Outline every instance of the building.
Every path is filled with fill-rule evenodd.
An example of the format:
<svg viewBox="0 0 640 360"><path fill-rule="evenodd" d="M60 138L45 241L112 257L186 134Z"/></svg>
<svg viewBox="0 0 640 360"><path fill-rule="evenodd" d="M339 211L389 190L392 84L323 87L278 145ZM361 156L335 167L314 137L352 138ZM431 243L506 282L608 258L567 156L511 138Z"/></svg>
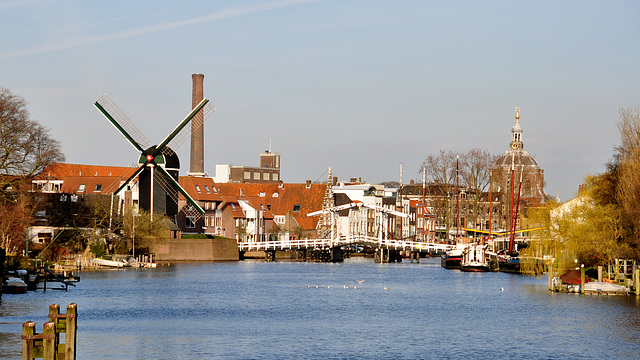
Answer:
<svg viewBox="0 0 640 360"><path fill-rule="evenodd" d="M281 181L280 172L280 154L266 151L260 154L260 167L224 165L216 164L216 175L213 180L217 183L277 183Z"/></svg>
<svg viewBox="0 0 640 360"><path fill-rule="evenodd" d="M543 205L546 201L547 196L544 190L544 171L533 156L528 153L525 149L523 138L523 130L519 123L520 115L520 108L516 108L515 124L511 130L511 137L508 148L497 160L491 170L491 188L497 202L502 205L500 216L493 217L493 229L500 228L510 231L512 224L511 217L515 218L514 228L519 228L520 219L526 215L526 209L530 207L537 207Z"/></svg>

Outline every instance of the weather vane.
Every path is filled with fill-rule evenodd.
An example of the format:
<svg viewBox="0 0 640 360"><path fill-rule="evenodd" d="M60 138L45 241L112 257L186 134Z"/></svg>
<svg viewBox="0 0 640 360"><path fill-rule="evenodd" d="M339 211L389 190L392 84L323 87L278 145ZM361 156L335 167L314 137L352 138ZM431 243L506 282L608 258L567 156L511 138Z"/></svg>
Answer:
<svg viewBox="0 0 640 360"><path fill-rule="evenodd" d="M519 116L520 108L518 104L515 108L516 113L516 117L515 117L517 121L519 118Z"/></svg>

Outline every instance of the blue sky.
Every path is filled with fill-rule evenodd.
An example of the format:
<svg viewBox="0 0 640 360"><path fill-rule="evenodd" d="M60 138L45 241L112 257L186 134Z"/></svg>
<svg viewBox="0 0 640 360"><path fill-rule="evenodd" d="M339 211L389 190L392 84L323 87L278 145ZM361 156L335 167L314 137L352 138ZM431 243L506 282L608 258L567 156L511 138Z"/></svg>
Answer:
<svg viewBox="0 0 640 360"><path fill-rule="evenodd" d="M620 108L640 104L640 3L631 1L221 1L126 1L26 0L0 2L0 28L5 35L0 50L0 84L26 99L33 117L50 129L53 137L61 141L68 163L126 166L135 163L138 154L92 105L104 93L108 94L152 142L160 142L191 109L191 73L205 74L205 95L218 109L205 123L205 170L214 176L215 164L258 166L259 153L271 147L282 156L282 179L287 182L324 181L329 165L341 180L356 176L373 183L397 179L403 162L404 180L417 179L419 166L428 155L443 149L463 152L478 146L498 155L508 149L515 106L520 105L525 149L536 158L545 171L546 192L566 200L573 196L585 175L602 172L618 141L616 124ZM188 170L188 143L179 148L183 174Z"/></svg>

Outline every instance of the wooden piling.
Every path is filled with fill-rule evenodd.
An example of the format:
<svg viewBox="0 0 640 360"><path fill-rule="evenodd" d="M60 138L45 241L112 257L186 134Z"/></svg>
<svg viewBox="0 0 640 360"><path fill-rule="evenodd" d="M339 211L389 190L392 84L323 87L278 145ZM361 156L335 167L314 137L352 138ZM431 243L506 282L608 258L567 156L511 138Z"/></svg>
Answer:
<svg viewBox="0 0 640 360"><path fill-rule="evenodd" d="M23 324L23 332L22 339L23 343L22 356L22 360L30 360L40 358L47 360L75 360L77 327L77 305L74 303L67 305L67 314L60 314L60 307L56 303L49 306L49 321L43 325L43 334L35 334L35 323L30 321ZM65 333L65 343L60 343L60 333Z"/></svg>
<svg viewBox="0 0 640 360"><path fill-rule="evenodd" d="M583 294L585 293L584 289L585 283L585 271L584 264L581 264L580 271L581 276L581 280L580 293Z"/></svg>
<svg viewBox="0 0 640 360"><path fill-rule="evenodd" d="M35 326L36 326L35 322L29 321L24 323L23 322L22 343L22 360L33 360L34 356L33 336L35 335Z"/></svg>
<svg viewBox="0 0 640 360"><path fill-rule="evenodd" d="M635 273L635 294L636 296L640 296L640 268L636 268Z"/></svg>
<svg viewBox="0 0 640 360"><path fill-rule="evenodd" d="M57 344L58 340L56 336L56 327L55 323L48 322L43 325L43 360L56 360Z"/></svg>

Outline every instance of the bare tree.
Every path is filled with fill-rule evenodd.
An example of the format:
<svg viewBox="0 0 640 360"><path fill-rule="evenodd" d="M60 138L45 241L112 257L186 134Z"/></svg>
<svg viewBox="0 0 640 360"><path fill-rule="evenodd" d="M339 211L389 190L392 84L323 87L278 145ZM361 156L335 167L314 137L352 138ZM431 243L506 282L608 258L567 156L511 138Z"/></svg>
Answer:
<svg viewBox="0 0 640 360"><path fill-rule="evenodd" d="M419 170L419 175L421 178L424 170L427 180L439 194L431 194L433 198L437 198L439 201L431 205L435 208L436 215L438 218L438 222L445 225L447 234L448 234L450 226L451 207L450 200L455 199L456 164L458 154L452 151L440 150L439 155L429 155L423 162Z"/></svg>
<svg viewBox="0 0 640 360"><path fill-rule="evenodd" d="M14 94L6 88L0 88L0 245L11 253L17 253L25 248L26 229L31 223L33 209L35 208L33 197L28 195L24 188L35 174L39 173L52 162L64 161L64 156L61 152L59 143L49 137L48 130L38 123L31 119L24 99Z"/></svg>
<svg viewBox="0 0 640 360"><path fill-rule="evenodd" d="M64 161L64 156L61 151L59 142L49 137L49 130L31 118L23 98L14 94L6 88L0 88L0 200L17 201L11 194L33 176L39 173L51 163Z"/></svg>
<svg viewBox="0 0 640 360"><path fill-rule="evenodd" d="M461 171L460 174L467 189L467 198L473 203L473 213L474 223L478 223L479 210L479 206L482 196L487 190L490 183L491 169L494 165L498 156L491 154L488 150L479 148L474 148L461 155L460 160Z"/></svg>
<svg viewBox="0 0 640 360"><path fill-rule="evenodd" d="M623 207L629 218L634 225L634 229L639 229L640 225L640 183L637 178L640 178L640 104L632 108L620 109L620 118L617 124L621 141L620 145L617 149L616 157L618 162L617 173L617 180L616 197L619 204ZM636 247L640 247L640 234L635 230L629 241Z"/></svg>

